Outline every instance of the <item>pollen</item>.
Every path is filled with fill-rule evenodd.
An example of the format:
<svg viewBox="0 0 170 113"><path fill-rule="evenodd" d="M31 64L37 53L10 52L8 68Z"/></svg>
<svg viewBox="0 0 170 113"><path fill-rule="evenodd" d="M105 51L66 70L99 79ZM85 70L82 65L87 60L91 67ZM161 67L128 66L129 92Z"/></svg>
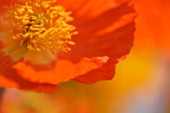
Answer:
<svg viewBox="0 0 170 113"><path fill-rule="evenodd" d="M71 50L69 46L71 45L75 45L75 44L72 40L72 36L76 34L78 34L77 33L74 26L69 24L70 21L73 21L73 18L69 15L71 15L71 12L66 12L64 8L60 5L56 5L54 1L41 0L37 0L37 2L33 2L30 0L26 1L20 1L22 2L9 7L9 10L5 15L3 19L7 25L3 25L8 27L2 31L8 34L8 40L4 41L4 52L12 57L14 57L13 59L17 61L18 60L22 58L26 60L28 60L34 63L36 62L41 64L43 62L49 63L51 61L55 59L56 54L61 53L66 53L70 51ZM36 57L44 57L43 60L48 60L46 61L36 61L40 58L34 58ZM10 44L12 41L13 45ZM42 55L47 54L44 56Z"/></svg>

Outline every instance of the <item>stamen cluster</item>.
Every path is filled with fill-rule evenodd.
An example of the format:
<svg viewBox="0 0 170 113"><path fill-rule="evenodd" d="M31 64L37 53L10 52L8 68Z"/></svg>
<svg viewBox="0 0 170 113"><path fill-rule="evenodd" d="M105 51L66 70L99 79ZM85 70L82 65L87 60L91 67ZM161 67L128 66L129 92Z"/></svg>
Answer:
<svg viewBox="0 0 170 113"><path fill-rule="evenodd" d="M75 34L75 27L71 25L68 24L68 22L73 20L73 18L69 16L71 12L65 12L65 9L61 6L54 5L54 3L50 1L40 1L36 3L30 2L32 1L26 1L28 2L24 2L24 5L18 4L14 5L9 12L6 17L5 20L9 22L12 26L9 33L11 34L12 38L13 39L18 41L19 46L26 46L27 49L33 51L41 52L43 50L48 49L54 53L58 52L59 51L63 52L67 52L71 49L68 46L68 44L74 45L74 42L71 41L71 36Z"/></svg>

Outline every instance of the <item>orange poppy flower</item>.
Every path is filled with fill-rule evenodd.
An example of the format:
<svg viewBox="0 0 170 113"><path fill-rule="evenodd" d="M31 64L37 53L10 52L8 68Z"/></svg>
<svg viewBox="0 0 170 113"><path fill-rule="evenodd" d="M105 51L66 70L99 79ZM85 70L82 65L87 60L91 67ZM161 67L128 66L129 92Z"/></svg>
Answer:
<svg viewBox="0 0 170 113"><path fill-rule="evenodd" d="M75 80L79 82L88 83L94 83L101 80L108 80L113 78L116 63L122 58L124 58L129 52L133 44L134 23L135 13L132 3L127 1L118 2L113 0L97 0L81 0L77 1L73 0L58 0L57 2L48 0L24 0L26 1L18 0L6 0L0 1L1 7L0 15L1 22L0 27L1 47L0 60L1 58L0 82L0 86L10 88L26 89L40 91L49 91L57 89L57 84L71 80Z"/></svg>

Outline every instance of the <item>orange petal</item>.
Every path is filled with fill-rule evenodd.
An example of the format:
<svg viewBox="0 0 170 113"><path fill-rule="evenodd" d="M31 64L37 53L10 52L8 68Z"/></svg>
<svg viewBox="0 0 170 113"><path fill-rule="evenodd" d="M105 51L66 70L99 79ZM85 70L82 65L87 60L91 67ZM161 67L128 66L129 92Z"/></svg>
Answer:
<svg viewBox="0 0 170 113"><path fill-rule="evenodd" d="M57 84L63 82L65 82L72 79L76 77L84 74L90 71L100 67L101 66L106 62L107 62L108 58L109 57L103 56L105 57L98 57L90 59L86 58L83 58L79 61L81 62L74 63L70 61L62 59L57 61L54 65L55 66L48 69L44 69L38 70L32 66L23 62L18 62L18 63L14 65L14 67L22 77L30 81L40 83L44 83Z"/></svg>
<svg viewBox="0 0 170 113"><path fill-rule="evenodd" d="M0 69L0 85L1 87L10 88L15 88L27 90L42 91L53 91L57 89L58 87L58 86L50 84L44 84L31 82L25 79L18 75L16 71L13 69L12 68L13 63L9 57L5 56L1 53L0 54L0 61L1 59L0 67L1 71Z"/></svg>
<svg viewBox="0 0 170 113"><path fill-rule="evenodd" d="M115 64L117 63L118 59L122 58L128 54L129 54L131 48L133 44L133 40L134 36L133 35L135 28L134 18L136 15L134 12L133 6L131 4L125 3L118 6L116 7L104 12L104 13L94 19L90 21L89 22L77 27L79 32L74 41L76 42L76 46L72 47L72 51L71 52L67 54L68 59L70 58L72 61L71 57L72 58L71 56L78 57L84 56L89 57L99 56L103 56L105 55L110 57L110 60L105 64L101 67L95 70L93 70L81 76L76 77L75 80L80 82L87 83L93 83L100 80L107 80L113 78L115 69Z"/></svg>
<svg viewBox="0 0 170 113"><path fill-rule="evenodd" d="M71 48L71 52L67 53L64 57L71 58L72 56L76 57L80 57L84 56L87 57L104 56L108 56L116 58L114 59L119 59L119 58L128 54L133 44L134 33L135 27L134 19L136 15L134 12L133 6L126 3L121 5L106 11L104 13L90 21L81 25L82 26L78 25L79 23L77 22L77 26L76 26L79 33L79 34L74 37L73 39L76 44L76 45Z"/></svg>
<svg viewBox="0 0 170 113"><path fill-rule="evenodd" d="M16 77L17 76L12 77L14 75L12 74L11 74L12 76L3 74L0 74L0 86L4 88L14 88L26 90L28 90L37 91L42 92L40 91L45 92L43 91L48 92L53 91L59 88L57 87L59 86L49 84L45 84L30 82L26 80L21 78L20 76ZM10 71L12 70L7 70Z"/></svg>
<svg viewBox="0 0 170 113"><path fill-rule="evenodd" d="M7 6L9 6L13 0L0 0L0 15L4 13L7 8Z"/></svg>
<svg viewBox="0 0 170 113"><path fill-rule="evenodd" d="M114 6L115 5L114 0L97 0L99 1L93 0L77 0L79 1L73 0L58 0L57 3L65 7L68 11L72 11L74 17L76 17L75 20L76 22L77 20L81 22L86 21L89 19L94 17L100 14L110 8Z"/></svg>
<svg viewBox="0 0 170 113"><path fill-rule="evenodd" d="M108 80L112 79L115 73L115 64L118 62L111 59L109 59L109 61L105 64L99 68L95 70L93 70L83 75L77 77L73 80L75 80L79 82L86 83L90 84L88 83L93 83L103 80Z"/></svg>

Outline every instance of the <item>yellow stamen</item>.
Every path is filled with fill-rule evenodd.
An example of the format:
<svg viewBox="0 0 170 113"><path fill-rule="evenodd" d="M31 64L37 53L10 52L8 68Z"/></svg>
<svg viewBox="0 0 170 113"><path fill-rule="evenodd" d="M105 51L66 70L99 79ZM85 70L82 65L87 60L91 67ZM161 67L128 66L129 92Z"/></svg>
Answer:
<svg viewBox="0 0 170 113"><path fill-rule="evenodd" d="M73 20L74 19L70 16L70 12L66 12L64 8L62 6L54 5L54 2L48 1L38 0L38 2L36 3L31 2L31 0L30 1L26 1L21 4L17 4L11 7L9 11L6 15L4 19L6 21L10 24L10 29L4 31L7 32L13 41L14 39L17 44L18 42L18 47L23 48L21 47L26 48L26 52L24 53L23 54L23 58L25 54L30 51L35 51L32 53L36 54L36 52L46 51L50 51L55 54L59 52L66 52L70 51L70 49L68 45L75 45L75 44L71 39L72 35L76 34L75 28L73 25L69 25L68 22Z"/></svg>

